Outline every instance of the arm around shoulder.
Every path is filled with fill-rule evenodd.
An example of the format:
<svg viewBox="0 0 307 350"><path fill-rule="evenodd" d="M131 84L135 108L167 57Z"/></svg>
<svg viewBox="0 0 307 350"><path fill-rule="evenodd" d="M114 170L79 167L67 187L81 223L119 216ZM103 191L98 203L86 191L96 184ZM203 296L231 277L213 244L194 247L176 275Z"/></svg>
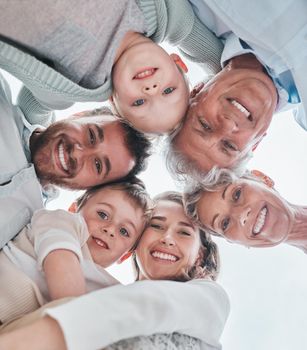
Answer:
<svg viewBox="0 0 307 350"><path fill-rule="evenodd" d="M57 320L64 334L68 349L90 349L101 348L122 339L157 333L166 333L179 332L199 339L211 346L219 347L219 339L224 327L229 311L229 303L227 295L223 289L214 282L203 280L196 280L186 283L167 281L142 281L126 286L118 285L91 293L76 299L64 305L47 310L47 314Z"/></svg>

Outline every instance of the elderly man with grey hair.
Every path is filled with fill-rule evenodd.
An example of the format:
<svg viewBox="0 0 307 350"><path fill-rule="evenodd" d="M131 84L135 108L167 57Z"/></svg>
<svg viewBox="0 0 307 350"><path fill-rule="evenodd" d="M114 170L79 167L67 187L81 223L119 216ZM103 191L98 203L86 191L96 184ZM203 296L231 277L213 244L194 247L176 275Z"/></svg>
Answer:
<svg viewBox="0 0 307 350"><path fill-rule="evenodd" d="M171 146L167 157L170 170L175 173L200 176L203 181L212 181L220 168L229 168L240 174L253 150L261 140L269 126L274 112L291 108L295 111L296 120L307 131L306 105L307 97L307 88L303 73L306 69L307 55L306 43L307 13L307 3L302 0L284 0L278 4L272 0L246 4L242 0L230 1L190 0L195 13L202 22L220 38L224 40L224 48L221 59L223 70L206 83L199 84L191 93L190 107L181 129L171 136Z"/></svg>

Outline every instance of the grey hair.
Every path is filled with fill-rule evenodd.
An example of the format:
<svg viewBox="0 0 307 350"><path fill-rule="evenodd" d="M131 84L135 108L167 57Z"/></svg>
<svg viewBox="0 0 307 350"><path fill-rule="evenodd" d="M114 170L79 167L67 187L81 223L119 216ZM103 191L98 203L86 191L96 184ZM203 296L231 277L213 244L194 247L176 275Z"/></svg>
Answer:
<svg viewBox="0 0 307 350"><path fill-rule="evenodd" d="M184 206L186 213L191 219L195 223L204 229L207 234L219 235L204 224L200 221L197 210L197 204L200 199L202 194L208 192L214 192L218 190L226 185L234 182L240 177L229 169L220 169L220 171L215 173L216 177L212 177L212 182L190 182L188 186L185 188L184 195Z"/></svg>
<svg viewBox="0 0 307 350"><path fill-rule="evenodd" d="M180 183L181 182L187 183L192 182L199 182L210 185L211 183L215 184L217 180L221 175L223 173L228 170L232 172L238 177L242 176L245 172L248 161L252 158L252 152L250 149L247 153L242 153L237 161L233 166L228 169L215 166L208 172L203 171L196 162L177 150L174 144L176 137L180 131L183 124L176 131L176 132L168 136L166 140L166 146L164 149L164 156L167 168L170 173L175 180Z"/></svg>

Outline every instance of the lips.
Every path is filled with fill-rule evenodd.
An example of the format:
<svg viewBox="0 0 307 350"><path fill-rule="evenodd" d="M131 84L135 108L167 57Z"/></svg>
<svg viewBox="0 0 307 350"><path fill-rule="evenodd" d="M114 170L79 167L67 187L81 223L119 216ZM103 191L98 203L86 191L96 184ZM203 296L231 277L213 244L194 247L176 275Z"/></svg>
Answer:
<svg viewBox="0 0 307 350"><path fill-rule="evenodd" d="M255 224L253 228L253 234L256 235L260 234L265 224L268 211L267 207L263 207L260 211L256 219Z"/></svg>
<svg viewBox="0 0 307 350"><path fill-rule="evenodd" d="M96 244L100 247L105 249L109 249L109 248L108 244L104 241L96 237L92 237L92 238Z"/></svg>
<svg viewBox="0 0 307 350"><path fill-rule="evenodd" d="M157 68L148 68L146 69L145 69L138 73L132 78L134 79L143 79L153 76L157 70Z"/></svg>
<svg viewBox="0 0 307 350"><path fill-rule="evenodd" d="M162 252L157 250L154 250L150 252L151 256L156 259L169 262L175 262L179 260L179 257L173 254L169 253Z"/></svg>

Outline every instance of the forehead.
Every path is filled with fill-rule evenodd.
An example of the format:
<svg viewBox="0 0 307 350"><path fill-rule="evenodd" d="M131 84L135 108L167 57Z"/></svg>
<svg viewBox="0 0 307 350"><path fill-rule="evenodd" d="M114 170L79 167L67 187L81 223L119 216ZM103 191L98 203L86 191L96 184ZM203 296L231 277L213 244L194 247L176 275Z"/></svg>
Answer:
<svg viewBox="0 0 307 350"><path fill-rule="evenodd" d="M115 206L120 208L123 203L128 203L129 206L131 201L127 201L128 197L125 191L123 190L118 188L114 188L110 185L102 188L93 193L86 202L84 206L84 207L93 205L97 203L102 203L102 202L106 203L115 204Z"/></svg>
<svg viewBox="0 0 307 350"><path fill-rule="evenodd" d="M85 112L76 113L66 120L68 122L75 122L81 124L88 124L92 123L102 125L117 121L115 116L111 114L93 115L89 115L90 111L83 111Z"/></svg>
<svg viewBox="0 0 307 350"><path fill-rule="evenodd" d="M181 204L168 200L159 200L156 204L156 205L153 211L153 216L158 216L165 217L167 221L176 221L181 222L183 221L192 225L192 223L185 213L183 206Z"/></svg>

